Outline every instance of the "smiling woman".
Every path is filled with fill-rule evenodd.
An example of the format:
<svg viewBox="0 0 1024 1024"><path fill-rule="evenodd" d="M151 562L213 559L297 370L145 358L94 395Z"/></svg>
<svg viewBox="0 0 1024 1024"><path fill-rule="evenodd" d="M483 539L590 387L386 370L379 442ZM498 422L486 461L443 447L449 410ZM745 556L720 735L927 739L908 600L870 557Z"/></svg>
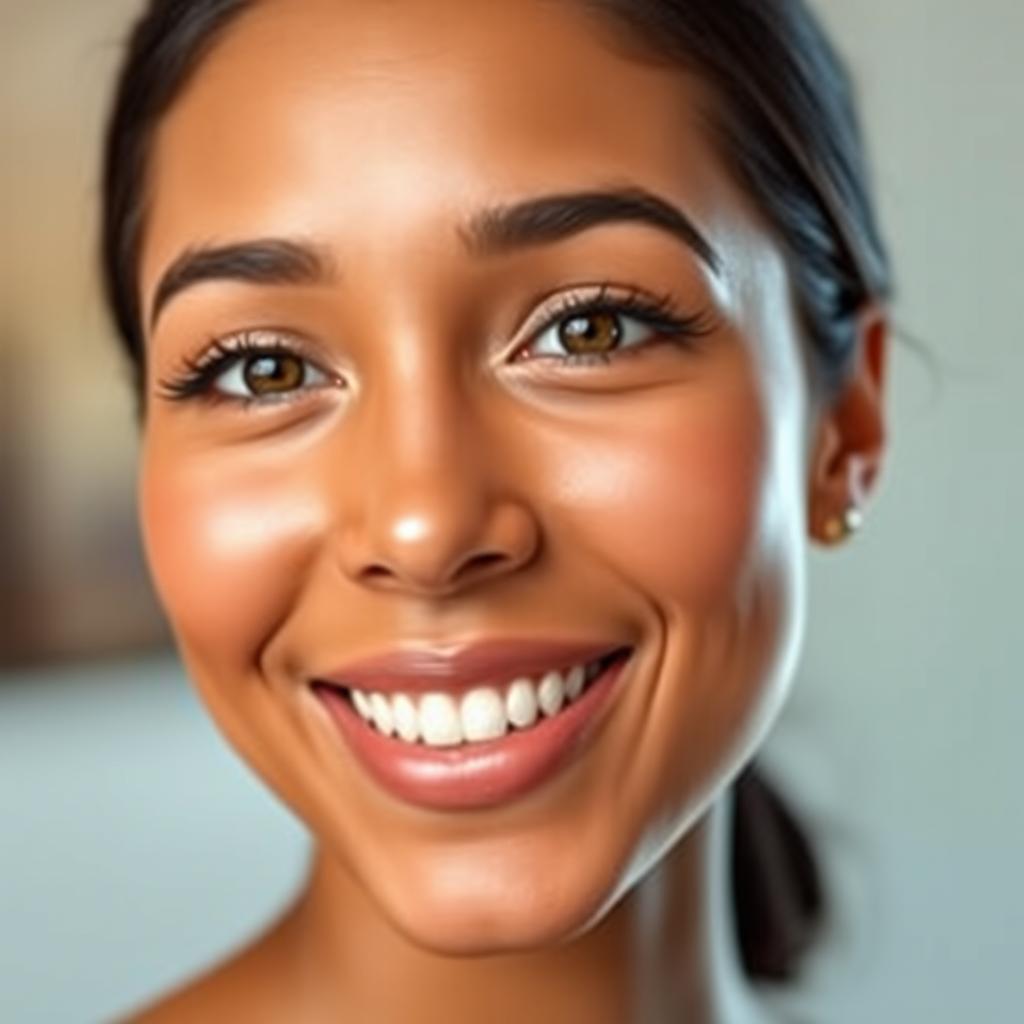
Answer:
<svg viewBox="0 0 1024 1024"><path fill-rule="evenodd" d="M807 539L831 544L853 529L881 467L888 269L872 216L849 89L837 59L802 4L791 0L672 3L416 0L154 0L133 34L107 134L103 256L111 308L136 370L142 438L140 508L148 562L188 671L224 737L313 832L317 853L301 898L253 944L135 1020L581 1021L590 1024L757 1020L745 978L791 973L819 902L813 865L788 813L747 768L785 701L803 641Z"/></svg>

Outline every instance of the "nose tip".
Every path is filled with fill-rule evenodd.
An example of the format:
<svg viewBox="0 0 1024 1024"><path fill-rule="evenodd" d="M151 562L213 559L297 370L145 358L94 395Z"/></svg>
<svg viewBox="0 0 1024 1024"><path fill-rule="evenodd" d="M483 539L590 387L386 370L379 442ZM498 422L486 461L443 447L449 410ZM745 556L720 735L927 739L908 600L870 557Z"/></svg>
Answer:
<svg viewBox="0 0 1024 1024"><path fill-rule="evenodd" d="M480 517L463 518L460 525L450 508L446 517L439 508L432 513L407 513L390 521L377 518L378 530L370 532L365 544L347 545L347 574L363 584L382 589L401 590L424 595L441 596L515 570L530 561L536 551L538 535L532 517L521 505L509 501L493 505Z"/></svg>

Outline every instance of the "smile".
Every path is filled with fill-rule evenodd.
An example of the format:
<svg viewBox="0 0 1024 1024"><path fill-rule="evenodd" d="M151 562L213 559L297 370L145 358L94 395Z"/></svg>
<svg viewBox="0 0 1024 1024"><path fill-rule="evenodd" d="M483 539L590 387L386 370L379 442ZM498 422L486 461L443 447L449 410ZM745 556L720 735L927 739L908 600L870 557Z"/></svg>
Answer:
<svg viewBox="0 0 1024 1024"><path fill-rule="evenodd" d="M544 717L554 717L580 696L588 684L606 668L617 655L613 654L561 670L550 670L538 678L520 676L502 687L482 686L470 690L459 699L445 692L428 692L417 697L401 692L391 695L352 688L347 691L359 715L385 736L394 736L408 743L420 743L434 747L446 747L501 738L511 729L529 729Z"/></svg>
<svg viewBox="0 0 1024 1024"><path fill-rule="evenodd" d="M632 653L632 648L620 648L597 658L531 675L518 675L506 682L473 686L460 694L431 689L382 692L318 681L313 686L347 747L373 779L401 801L436 810L473 809L496 805L523 795L558 772L592 735Z"/></svg>

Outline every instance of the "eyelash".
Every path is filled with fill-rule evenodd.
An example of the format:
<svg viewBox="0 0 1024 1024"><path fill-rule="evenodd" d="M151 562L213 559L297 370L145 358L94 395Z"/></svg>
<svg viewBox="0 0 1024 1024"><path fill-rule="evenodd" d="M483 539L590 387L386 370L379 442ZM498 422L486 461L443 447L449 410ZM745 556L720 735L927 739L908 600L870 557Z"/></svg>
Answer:
<svg viewBox="0 0 1024 1024"><path fill-rule="evenodd" d="M588 316L608 315L636 320L646 325L659 338L653 343L649 341L615 349L611 352L573 353L537 357L569 366L605 366L624 358L642 355L656 344L667 343L690 349L694 340L709 333L714 328L705 310L690 315L678 312L669 295L651 295L634 290L611 296L611 285L601 285L596 295L571 294L559 300L558 304L532 332L526 350L548 331L566 320ZM285 335L263 329L213 339L198 359L185 358L181 369L171 376L158 382L158 389L165 398L176 402L197 398L213 402L235 402L244 406L288 401L299 389L273 397L228 395L216 392L215 381L233 366L248 357L288 357L310 362L297 345ZM270 344L258 339L269 334L280 340ZM331 380L330 375L321 369L321 374Z"/></svg>

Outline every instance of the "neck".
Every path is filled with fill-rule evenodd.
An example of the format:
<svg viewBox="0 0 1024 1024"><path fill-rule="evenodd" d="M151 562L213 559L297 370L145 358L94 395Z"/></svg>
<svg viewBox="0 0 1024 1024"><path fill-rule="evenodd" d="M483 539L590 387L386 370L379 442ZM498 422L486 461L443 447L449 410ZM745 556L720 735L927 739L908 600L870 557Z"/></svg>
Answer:
<svg viewBox="0 0 1024 1024"><path fill-rule="evenodd" d="M732 812L731 797L723 797L593 929L563 945L530 952L474 957L443 957L413 944L389 924L339 863L318 850L305 892L278 932L281 952L293 966L292 1019L313 1022L342 1019L381 1020L403 1024L443 1018L447 1024L466 1024L494 1018L528 1020L533 1024L583 1020L595 1024L727 1024L751 1019L734 947L728 884L728 841Z"/></svg>

